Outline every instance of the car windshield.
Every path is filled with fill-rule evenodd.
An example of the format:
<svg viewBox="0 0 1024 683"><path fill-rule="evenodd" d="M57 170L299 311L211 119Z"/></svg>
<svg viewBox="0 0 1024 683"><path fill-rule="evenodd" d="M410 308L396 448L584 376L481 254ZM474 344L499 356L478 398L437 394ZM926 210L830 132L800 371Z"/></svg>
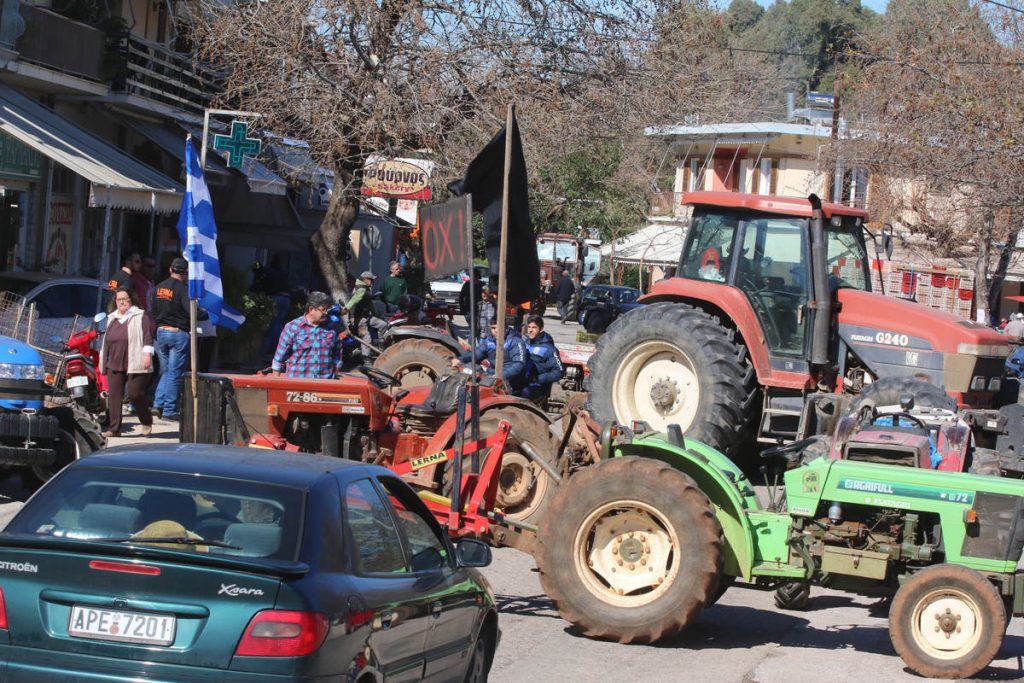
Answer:
<svg viewBox="0 0 1024 683"><path fill-rule="evenodd" d="M267 483L154 471L113 468L83 467L69 470L43 489L26 504L3 533L140 545L172 550L284 561L296 561L303 515L303 492L297 489Z"/></svg>

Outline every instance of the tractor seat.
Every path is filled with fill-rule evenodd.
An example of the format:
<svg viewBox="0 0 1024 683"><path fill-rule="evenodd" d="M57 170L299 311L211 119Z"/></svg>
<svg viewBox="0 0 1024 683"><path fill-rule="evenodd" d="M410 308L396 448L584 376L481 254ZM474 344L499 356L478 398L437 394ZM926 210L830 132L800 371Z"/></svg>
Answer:
<svg viewBox="0 0 1024 683"><path fill-rule="evenodd" d="M451 415L455 410L457 399L458 390L462 382L462 377L455 375L446 375L435 381L425 401L419 404L407 404L397 406L397 411L404 416L408 415L420 417L435 417Z"/></svg>

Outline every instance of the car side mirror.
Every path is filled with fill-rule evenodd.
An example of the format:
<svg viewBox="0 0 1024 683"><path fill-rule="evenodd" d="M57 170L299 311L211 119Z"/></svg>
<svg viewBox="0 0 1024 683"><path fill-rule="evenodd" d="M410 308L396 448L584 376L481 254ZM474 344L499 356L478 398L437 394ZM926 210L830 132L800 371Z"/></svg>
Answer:
<svg viewBox="0 0 1024 683"><path fill-rule="evenodd" d="M457 543L456 550L456 562L461 567L485 567L490 565L492 561L492 555L490 546L483 542L475 539L462 539Z"/></svg>

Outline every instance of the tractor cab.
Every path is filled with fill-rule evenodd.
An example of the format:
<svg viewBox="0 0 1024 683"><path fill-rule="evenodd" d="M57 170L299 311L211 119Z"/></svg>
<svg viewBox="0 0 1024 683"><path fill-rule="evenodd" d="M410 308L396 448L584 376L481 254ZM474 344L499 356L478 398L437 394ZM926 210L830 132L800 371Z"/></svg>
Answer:
<svg viewBox="0 0 1024 683"><path fill-rule="evenodd" d="M809 358L810 349L807 302L813 299L809 205L804 201L801 208L806 215L795 215L792 207L778 207L779 213L764 211L782 203L778 198L765 198L755 210L738 202L715 204L695 203L689 230L677 273L679 277L732 286L741 290L752 309L772 356ZM827 204L829 215L824 222L827 264L823 265L831 294L841 286L870 291L869 261L863 234L863 211Z"/></svg>

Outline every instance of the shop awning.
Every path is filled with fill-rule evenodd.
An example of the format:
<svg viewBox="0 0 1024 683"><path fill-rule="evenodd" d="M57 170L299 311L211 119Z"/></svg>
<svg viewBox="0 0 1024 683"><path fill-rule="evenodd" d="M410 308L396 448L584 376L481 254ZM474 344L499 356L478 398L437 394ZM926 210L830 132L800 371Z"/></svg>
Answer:
<svg viewBox="0 0 1024 683"><path fill-rule="evenodd" d="M173 213L180 209L184 189L181 184L156 171L40 104L5 85L0 84L0 130L91 182L89 206L108 206L115 208L148 211L152 208L159 213Z"/></svg>
<svg viewBox="0 0 1024 683"><path fill-rule="evenodd" d="M643 265L674 266L678 264L684 241L685 229L678 224L670 223L653 223L617 241L615 245L605 244L601 249L602 257L613 259L617 263Z"/></svg>
<svg viewBox="0 0 1024 683"><path fill-rule="evenodd" d="M122 121L144 137L148 139L172 157L178 159L184 166L185 160L185 147L186 131L176 124L161 124L124 117ZM228 170L222 159L216 155L209 155L204 173L206 176L213 175L228 175Z"/></svg>

